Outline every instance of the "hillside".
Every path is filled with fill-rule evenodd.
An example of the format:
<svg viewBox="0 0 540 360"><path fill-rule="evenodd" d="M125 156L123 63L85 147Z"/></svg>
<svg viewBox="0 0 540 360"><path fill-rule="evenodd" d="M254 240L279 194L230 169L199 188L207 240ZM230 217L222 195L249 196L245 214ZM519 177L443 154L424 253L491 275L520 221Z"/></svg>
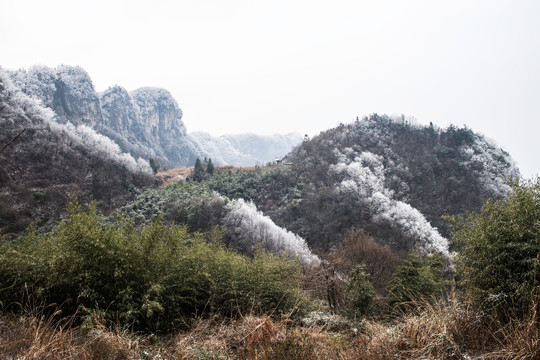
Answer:
<svg viewBox="0 0 540 360"><path fill-rule="evenodd" d="M33 221L37 227L57 221L62 215L67 201L67 194L72 193L84 201L96 200L103 211L109 212L128 202L144 188L156 184L148 162L142 159L134 159L131 155L123 153L115 143L83 124L61 123L58 116L39 102L31 98L15 87L6 73L0 69L0 143L3 147L20 134L13 142L0 153L0 228L7 227L7 232L21 232Z"/></svg>
<svg viewBox="0 0 540 360"><path fill-rule="evenodd" d="M51 85L48 93L39 86L21 91L0 68L0 226L7 227L8 236L0 235L0 351L12 357L97 358L114 354L119 358L231 358L292 359L483 358L537 358L540 353L536 311L539 289L535 280L538 249L540 182L506 182L520 176L509 154L492 142L469 128L421 126L403 118L374 115L324 132L294 148L284 159L267 165L238 168L214 166L208 160L198 163L198 177L189 169L161 170L156 177L143 155L159 146L163 154L174 148L176 160L189 155L189 148L166 139L169 133L188 138L180 121L181 111L165 90L146 88L130 93L119 88L110 93L106 108L84 78L74 85L70 69L39 81ZM195 147L214 141L208 134L199 134ZM240 154L263 156L253 143ZM133 107L123 114L112 95ZM222 137L211 152L237 140ZM450 232L442 215L456 215ZM101 116L117 119L116 123L95 121ZM248 135L237 141L249 143L258 136ZM27 94L41 91L42 102ZM37 231L22 231L33 221ZM450 235L460 247L451 248Z"/></svg>
<svg viewBox="0 0 540 360"><path fill-rule="evenodd" d="M145 221L162 214L168 222L192 224L192 230L207 230L215 223L229 228L228 236L233 236L221 196L234 201L243 200L251 202L277 225L303 238L312 249L328 251L342 241L351 230L361 230L372 236L379 244L388 245L397 253L405 254L416 248L428 253L436 252L449 253L448 230L443 215L458 215L477 210L487 198L500 199L511 190L505 179L518 178L519 173L509 155L495 144L469 129L452 126L446 129L411 124L401 118L374 115L368 118L324 132L299 146L281 163L246 171L234 170L216 172L197 185L197 195L178 184L175 189L160 189L142 197L126 208L139 221ZM207 214L203 223L193 220L203 213ZM192 201L202 193L207 200Z"/></svg>
<svg viewBox="0 0 540 360"><path fill-rule="evenodd" d="M469 129L452 126L446 129L410 124L404 119L394 119L384 116L373 115L367 118L326 131L295 149L281 165L248 175L244 173L229 173L209 180L210 188L229 198L242 198L252 201L278 224L304 237L311 247L328 249L334 245L351 229L364 229L382 243L391 245L396 251L407 251L416 246L424 247L429 251L447 249L448 228L441 216L458 214L479 209L485 198L502 198L510 189L504 179L518 177L519 173L510 156L495 144Z"/></svg>

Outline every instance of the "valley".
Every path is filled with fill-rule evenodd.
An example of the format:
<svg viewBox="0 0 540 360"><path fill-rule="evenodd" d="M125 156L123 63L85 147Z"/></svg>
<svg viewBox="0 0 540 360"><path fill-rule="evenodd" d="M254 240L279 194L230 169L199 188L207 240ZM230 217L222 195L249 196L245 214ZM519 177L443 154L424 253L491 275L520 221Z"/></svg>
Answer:
<svg viewBox="0 0 540 360"><path fill-rule="evenodd" d="M189 133L183 124L181 107L166 89L145 88L129 91L117 85L97 94L87 73L80 67L61 66L55 69L37 66L28 70L0 71L0 147L0 199L0 352L10 359L44 355L48 358L96 358L141 358L156 359L251 358L256 359L535 358L540 352L536 310L539 289L536 280L540 210L539 180L523 180L510 154L491 140L467 127L420 125L406 117L374 114L331 128L310 139L296 134L265 136L242 134L213 137L205 133Z"/></svg>

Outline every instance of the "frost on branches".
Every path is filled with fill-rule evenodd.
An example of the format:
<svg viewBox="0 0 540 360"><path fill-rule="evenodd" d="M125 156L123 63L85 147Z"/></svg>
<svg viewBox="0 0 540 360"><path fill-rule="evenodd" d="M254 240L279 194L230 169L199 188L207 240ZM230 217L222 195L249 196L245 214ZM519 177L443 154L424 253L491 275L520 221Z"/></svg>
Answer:
<svg viewBox="0 0 540 360"><path fill-rule="evenodd" d="M228 234L231 238L234 246L245 252L252 253L259 247L275 253L285 252L297 256L303 261L309 264L316 264L321 260L310 251L304 239L297 235L278 226L268 217L259 212L253 203L239 199L233 201L227 205L228 211L227 215L223 219L223 224L228 230Z"/></svg>
<svg viewBox="0 0 540 360"><path fill-rule="evenodd" d="M510 158L509 154L496 145L494 142L484 138L483 136L474 134L474 142L470 145L464 145L460 148L460 152L464 159L461 164L473 170L477 175L482 186L494 197L501 197L511 192L511 187L505 182L506 178L519 178L519 171L514 161Z"/></svg>
<svg viewBox="0 0 540 360"><path fill-rule="evenodd" d="M449 257L448 246L448 241L438 233L418 210L404 202L393 199L393 192L384 186L385 176L385 169L382 163L382 157L367 151L357 153L347 147L342 154L336 150L336 156L339 162L330 166L330 172L342 176L341 182L337 185L336 192L346 195L355 200L368 209L374 222L385 223L400 230L406 235L417 239L417 245L426 253L440 252Z"/></svg>
<svg viewBox="0 0 540 360"><path fill-rule="evenodd" d="M85 147L89 153L95 154L111 160L124 166L130 171L134 172L153 173L147 161L140 158L136 160L129 154L122 153L118 145L108 138L98 133L86 125L80 125L76 126L70 123L62 124L56 122L55 113L50 109L43 106L42 102L32 98L15 87L7 73L0 68L0 100L3 107L1 120L13 122L16 118L21 128L47 128L56 133L64 134L69 140L75 144Z"/></svg>

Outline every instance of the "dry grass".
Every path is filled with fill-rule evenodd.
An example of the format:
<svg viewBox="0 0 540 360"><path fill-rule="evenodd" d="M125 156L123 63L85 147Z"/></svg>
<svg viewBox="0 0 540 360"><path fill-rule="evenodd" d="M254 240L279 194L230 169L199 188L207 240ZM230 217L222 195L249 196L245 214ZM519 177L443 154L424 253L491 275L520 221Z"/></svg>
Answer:
<svg viewBox="0 0 540 360"><path fill-rule="evenodd" d="M534 303L527 317L520 321L513 319L508 324L502 324L496 321L497 327L494 336L499 345L499 350L490 354L490 359L520 359L525 360L540 359L540 335L538 317L538 308L537 303Z"/></svg>
<svg viewBox="0 0 540 360"><path fill-rule="evenodd" d="M540 338L539 325L535 306L527 318L519 320L516 318L508 323L503 323L491 315L482 313L470 305L453 300L441 303L434 306L427 304L415 304L415 308L422 309L414 314L413 310L392 324L385 324L381 322L369 322L362 338L365 351L361 354L360 359L493 359L540 359Z"/></svg>
<svg viewBox="0 0 540 360"><path fill-rule="evenodd" d="M367 346L366 359L462 359L472 355L480 348L484 348L481 344L486 344L482 330L484 323L483 319L468 306L453 301L447 304L434 306L424 305L419 313L406 315L394 324L385 325L380 323L373 323L368 326L366 331L368 342Z"/></svg>
<svg viewBox="0 0 540 360"><path fill-rule="evenodd" d="M188 168L179 168L167 170L161 169L156 173L156 177L162 182L163 186L166 186L180 181L184 181L193 174L193 166ZM215 173L220 173L228 171L235 171L239 170L241 171L248 172L255 171L256 167L252 166L237 167L230 165L225 165L223 166L216 166L214 170Z"/></svg>
<svg viewBox="0 0 540 360"><path fill-rule="evenodd" d="M175 350L176 359L256 359L265 360L276 359L356 359L356 348L352 339L336 334L329 333L321 327L304 328L292 326L286 322L275 322L269 316L257 317L250 316L241 319L216 323L216 320L200 320L194 329L185 334L180 334L176 337Z"/></svg>
<svg viewBox="0 0 540 360"><path fill-rule="evenodd" d="M375 321L365 321L356 335L351 330L331 332L325 325L305 327L293 325L287 320L277 321L267 316L248 316L237 319L225 319L217 318L196 320L188 331L161 337L134 334L126 329L118 327L111 329L98 324L86 329L74 326L69 319L58 320L58 314L47 317L35 313L23 316L0 315L0 359L232 359L252 359L267 360L290 359L306 360L313 359L360 359L366 360L413 359L540 359L540 339L536 306L522 322L515 320L505 324L495 320L493 316L481 313L469 305L452 300L436 305L416 306L417 310L391 322Z"/></svg>
<svg viewBox="0 0 540 360"><path fill-rule="evenodd" d="M189 168L182 168L167 170L161 170L161 169L157 172L156 177L161 180L161 181L164 186L181 181L185 180L188 176L192 175L193 167Z"/></svg>
<svg viewBox="0 0 540 360"><path fill-rule="evenodd" d="M56 313L48 316L32 314L17 317L8 315L0 317L0 360L15 359L42 359L47 360L76 359L142 359L140 345L144 342L143 338L138 337L126 330L119 329L107 329L100 325L96 325L91 329L82 329L73 325L72 321L73 317L66 319L59 319Z"/></svg>
<svg viewBox="0 0 540 360"><path fill-rule="evenodd" d="M57 326L51 321L35 318L1 316L0 321L0 359L45 359L49 360L70 359L232 359L258 359L262 360L279 359L356 359L354 342L338 334L327 333L323 328L304 328L288 326L286 322L277 322L266 316L257 317L251 316L235 320L211 319L200 319L193 326L191 330L159 339L151 336L139 336L122 329L107 329L99 324L85 331L78 327Z"/></svg>

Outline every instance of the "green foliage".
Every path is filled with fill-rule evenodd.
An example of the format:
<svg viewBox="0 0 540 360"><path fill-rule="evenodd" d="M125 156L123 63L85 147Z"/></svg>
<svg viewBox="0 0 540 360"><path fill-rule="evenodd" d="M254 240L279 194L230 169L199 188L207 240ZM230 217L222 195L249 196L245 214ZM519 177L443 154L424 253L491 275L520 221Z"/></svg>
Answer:
<svg viewBox="0 0 540 360"><path fill-rule="evenodd" d="M108 224L92 204L85 208L73 200L69 206L69 216L48 234L39 234L31 228L14 242L2 244L0 251L0 303L7 307L11 304L29 302L46 305L57 303L65 314L98 314L107 320L133 325L137 328L155 331L176 328L195 315L221 314L231 316L250 311L259 312L294 312L303 302L299 289L299 267L294 260L260 252L253 258L244 257L225 248L221 241L222 231L217 227L205 234L190 233L185 226L164 225L159 218L137 230L133 223L122 219Z"/></svg>
<svg viewBox="0 0 540 360"><path fill-rule="evenodd" d="M397 268L388 285L389 299L388 297L389 305L399 310L406 307L412 303L426 301L432 303L440 298L448 287L448 282L444 278L444 270L447 263L446 259L442 254L436 253L422 258L414 252L409 254L403 265Z"/></svg>
<svg viewBox="0 0 540 360"><path fill-rule="evenodd" d="M538 293L538 260L540 256L540 178L533 181L523 181L512 184L513 191L504 200L494 201L486 201L479 213L472 213L460 218L453 218L453 238L460 249L457 259L458 274L462 276L460 284L466 288L477 303L487 307L497 306L501 309L510 307L517 311L525 310L531 301L531 296Z"/></svg>
<svg viewBox="0 0 540 360"><path fill-rule="evenodd" d="M203 166L199 158L197 158L195 163L192 177L194 181L199 182L200 182L204 179L205 175L205 171Z"/></svg>
<svg viewBox="0 0 540 360"><path fill-rule="evenodd" d="M376 293L374 288L370 281L370 277L366 270L366 266L364 264L360 264L351 271L350 276L350 280L348 288L349 295L353 306L355 315L361 317L370 313Z"/></svg>
<svg viewBox="0 0 540 360"><path fill-rule="evenodd" d="M210 176L212 176L214 173L215 168L213 163L211 159L210 157L206 165L206 173Z"/></svg>
<svg viewBox="0 0 540 360"><path fill-rule="evenodd" d="M258 167L253 171L244 171L240 170L223 172L216 174L206 182L209 188L219 193L232 199L258 200L264 199L270 202L278 203L286 195L286 189L290 187L294 189L296 181L292 178L293 171L289 168L271 166L263 168Z"/></svg>
<svg viewBox="0 0 540 360"><path fill-rule="evenodd" d="M155 189L147 191L136 198L132 203L118 211L119 214L123 214L132 219L138 224L147 222L160 216L167 222L186 225L189 231L198 231L205 232L211 230L213 226L220 223L221 219L224 215L226 200L211 192L204 183L192 182L178 182L165 188Z"/></svg>

